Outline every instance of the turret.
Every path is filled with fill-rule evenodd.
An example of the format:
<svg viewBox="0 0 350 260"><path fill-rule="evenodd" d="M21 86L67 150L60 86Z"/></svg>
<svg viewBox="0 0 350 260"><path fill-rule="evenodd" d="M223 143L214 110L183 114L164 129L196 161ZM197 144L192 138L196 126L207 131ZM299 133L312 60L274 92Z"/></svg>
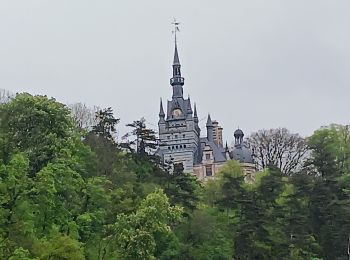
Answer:
<svg viewBox="0 0 350 260"><path fill-rule="evenodd" d="M243 140L244 134L242 130L238 128L234 133L235 142L235 146L242 146L243 142Z"/></svg>
<svg viewBox="0 0 350 260"><path fill-rule="evenodd" d="M213 141L213 126L212 121L209 113L208 116L208 117L206 125L207 131L207 137L208 141Z"/></svg>

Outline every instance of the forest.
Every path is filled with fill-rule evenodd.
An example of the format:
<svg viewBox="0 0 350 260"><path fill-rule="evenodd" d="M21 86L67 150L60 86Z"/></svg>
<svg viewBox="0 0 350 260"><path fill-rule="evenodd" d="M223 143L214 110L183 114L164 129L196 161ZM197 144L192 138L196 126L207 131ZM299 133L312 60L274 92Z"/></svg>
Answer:
<svg viewBox="0 0 350 260"><path fill-rule="evenodd" d="M128 142L117 141L114 134L118 131L119 118L111 108L88 108L80 103L70 107L45 96L21 93L7 98L2 97L0 107L0 259L21 260L45 259L49 260L110 259L271 259L350 259L350 130L348 125L332 125L320 127L311 136L304 138L285 129L260 130L250 136L247 141L256 154L257 172L254 182L245 183L243 170L238 162L231 160L224 165L216 177L202 183L191 174L184 172L181 164L162 163L154 152L157 146L156 132L149 128L143 118L129 123Z"/></svg>

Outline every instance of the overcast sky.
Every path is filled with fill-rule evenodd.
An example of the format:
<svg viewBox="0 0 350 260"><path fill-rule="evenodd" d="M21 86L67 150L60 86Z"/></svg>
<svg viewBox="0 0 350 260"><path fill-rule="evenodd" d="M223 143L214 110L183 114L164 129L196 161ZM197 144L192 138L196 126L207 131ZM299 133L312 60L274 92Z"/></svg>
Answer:
<svg viewBox="0 0 350 260"><path fill-rule="evenodd" d="M200 119L205 118L208 112L224 127L224 136L231 143L233 131L239 126L246 134L263 128L286 127L293 132L308 135L321 126L336 123L347 124L350 120L350 0L288 0L225 1L183 0L179 1L157 0L150 1L82 0L67 0L53 1L35 0L9 1L1 0L0 5L0 87L15 92L25 91L34 94L45 94L65 103L83 102L90 106L113 107L123 125L144 116L153 128L157 127L160 97L170 100L172 91L169 82L174 45L171 22L175 16L180 23L179 52L185 84L184 88L185 96L190 94L191 100L196 102ZM120 127L121 135L126 128Z"/></svg>

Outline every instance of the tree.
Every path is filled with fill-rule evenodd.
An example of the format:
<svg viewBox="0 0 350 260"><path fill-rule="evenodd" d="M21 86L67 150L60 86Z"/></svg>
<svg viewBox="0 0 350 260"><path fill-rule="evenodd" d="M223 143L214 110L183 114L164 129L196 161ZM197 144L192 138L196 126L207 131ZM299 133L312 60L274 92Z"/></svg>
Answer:
<svg viewBox="0 0 350 260"><path fill-rule="evenodd" d="M310 208L312 220L312 225L314 234L322 249L323 258L327 259L346 258L347 254L348 241L350 226L350 175L350 134L348 126L332 125L331 126L322 128L318 130L308 139L308 143L311 150L311 156L309 160L309 164L314 167L316 173L313 188L310 197Z"/></svg>
<svg viewBox="0 0 350 260"><path fill-rule="evenodd" d="M6 259L10 256L12 251L19 245L30 245L35 232L34 224L35 218L33 211L35 209L35 205L30 201L30 191L33 186L33 182L29 177L29 160L22 154L14 154L6 165L0 162L0 236L1 240L0 245L0 258Z"/></svg>
<svg viewBox="0 0 350 260"><path fill-rule="evenodd" d="M24 249L21 247L17 248L16 248L12 255L9 258L9 260L38 260L38 258L34 258L30 257L30 252L28 250Z"/></svg>
<svg viewBox="0 0 350 260"><path fill-rule="evenodd" d="M298 134L290 133L286 128L277 128L279 129L261 130L251 134L246 140L247 145L249 146L252 152L254 160L258 169L261 170L273 165L277 167L285 174L289 175L299 170L302 166L307 156L308 152L306 141Z"/></svg>
<svg viewBox="0 0 350 260"><path fill-rule="evenodd" d="M55 260L66 259L77 260L81 260L85 259L82 244L68 236L64 235L57 234L47 239L42 239L37 242L33 249L34 253L41 259L48 260L52 259Z"/></svg>
<svg viewBox="0 0 350 260"><path fill-rule="evenodd" d="M116 132L116 126L120 120L114 117L112 108L107 108L102 110L97 111L95 115L97 124L92 126L92 130L88 132L85 138L84 143L90 146L91 150L96 154L95 169L96 175L106 175L111 176L113 172L114 166L116 162L116 155L119 150L116 142L114 137Z"/></svg>
<svg viewBox="0 0 350 260"><path fill-rule="evenodd" d="M14 96L10 91L3 89L0 88L0 104L7 103L11 100Z"/></svg>
<svg viewBox="0 0 350 260"><path fill-rule="evenodd" d="M106 139L107 140L114 142L115 141L114 136L116 132L116 125L119 123L120 119L115 118L113 114L113 111L111 107L102 110L98 110L96 113L96 118L97 124L92 126L92 132L98 136L100 136Z"/></svg>
<svg viewBox="0 0 350 260"><path fill-rule="evenodd" d="M173 205L181 205L184 209L184 215L189 216L196 209L199 202L199 194L201 190L201 185L198 180L193 174L189 173L183 173L184 168L182 163L174 164L172 171L168 171L163 174L166 176L167 180L166 186L164 190L169 199Z"/></svg>
<svg viewBox="0 0 350 260"><path fill-rule="evenodd" d="M328 178L339 176L350 171L350 130L349 126L335 125L330 125L332 126L322 128L314 132L312 136L308 138L308 145L311 151L311 156L307 163L313 167L317 173L323 177Z"/></svg>
<svg viewBox="0 0 350 260"><path fill-rule="evenodd" d="M310 199L312 195L314 187L314 176L303 172L295 175L290 179L290 184L288 185L279 201L285 208L284 213L284 230L287 235L288 233L288 240L290 251L290 255L295 259L318 259L321 255L321 248L316 238L312 228L312 224L313 220L311 216L310 205Z"/></svg>
<svg viewBox="0 0 350 260"><path fill-rule="evenodd" d="M136 153L143 156L148 154L154 152L157 147L157 140L155 135L155 131L152 130L147 128L145 122L147 121L143 118L132 123L126 125L134 129L131 131L131 135L135 136L135 140L132 140L129 144L129 149L132 150L136 151ZM135 149L130 146L131 145L135 145L136 147Z"/></svg>
<svg viewBox="0 0 350 260"><path fill-rule="evenodd" d="M148 195L142 202L136 212L129 215L122 214L118 216L115 226L116 234L115 241L119 252L124 259L155 259L155 255L157 243L155 236L168 236L172 232L170 224L174 223L174 221L180 220L182 208L170 206L168 199L161 189L159 189Z"/></svg>
<svg viewBox="0 0 350 260"><path fill-rule="evenodd" d="M62 149L67 145L67 141L74 136L75 131L73 123L71 119L69 109L64 105L55 101L55 99L50 99L45 96L34 96L24 93L18 95L9 102L0 106L0 143L2 140L4 149L2 149L0 158L6 162L11 156L12 151L17 150L25 153L28 157L30 164L30 168L31 174L35 174L50 161L57 157Z"/></svg>
<svg viewBox="0 0 350 260"><path fill-rule="evenodd" d="M95 106L91 108L82 103L77 103L69 105L70 110L75 123L79 129L91 130L92 126L97 125L98 121L97 122L98 118L96 117L96 113L101 110L99 108Z"/></svg>
<svg viewBox="0 0 350 260"><path fill-rule="evenodd" d="M80 213L82 205L84 182L80 174L73 169L70 165L69 159L65 158L49 164L39 172L37 174L35 178L35 184L32 191L33 200L38 207L36 212L36 216L35 220L37 233L40 236L45 236L50 234L57 226L61 232L69 234L70 232L69 226L71 221L75 220Z"/></svg>

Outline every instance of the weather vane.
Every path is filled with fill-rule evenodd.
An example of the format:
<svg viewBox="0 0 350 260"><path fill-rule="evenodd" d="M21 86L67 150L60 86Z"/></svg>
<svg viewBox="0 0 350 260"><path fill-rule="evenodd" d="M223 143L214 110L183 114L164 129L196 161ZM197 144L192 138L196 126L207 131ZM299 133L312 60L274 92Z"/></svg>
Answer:
<svg viewBox="0 0 350 260"><path fill-rule="evenodd" d="M176 35L177 37L177 32L180 32L179 28L179 24L181 24L174 18L173 22L171 23L174 25L174 29L172 31L173 35L174 33L175 39L175 44L177 44L177 39Z"/></svg>

